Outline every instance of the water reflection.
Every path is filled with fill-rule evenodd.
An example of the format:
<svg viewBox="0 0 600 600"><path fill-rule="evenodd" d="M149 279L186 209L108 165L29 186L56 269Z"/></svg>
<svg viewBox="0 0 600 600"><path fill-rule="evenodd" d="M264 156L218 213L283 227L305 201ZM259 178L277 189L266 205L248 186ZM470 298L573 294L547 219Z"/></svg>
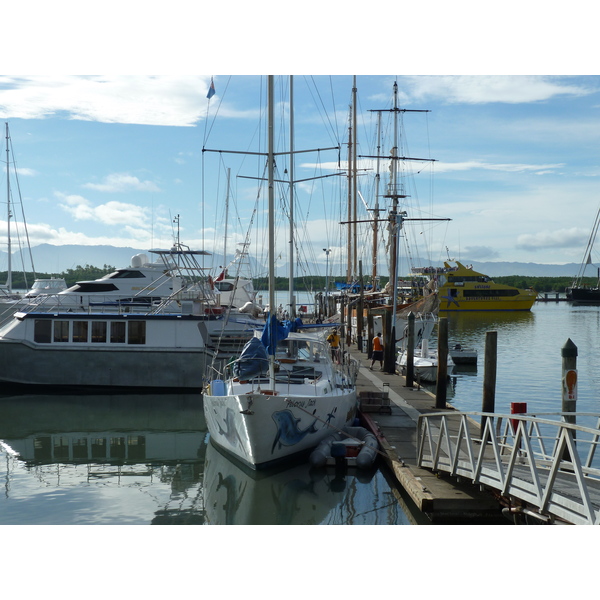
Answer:
<svg viewBox="0 0 600 600"><path fill-rule="evenodd" d="M352 469L342 473L331 469L312 471L306 463L282 470L257 473L247 470L223 455L209 443L201 398L196 394L168 395L31 395L0 397L0 481L4 483L0 504L0 524L410 524L416 521L406 513L395 497L392 485L376 467L365 473Z"/></svg>
<svg viewBox="0 0 600 600"><path fill-rule="evenodd" d="M204 506L202 479L207 432L200 395L196 394L168 395L33 395L0 397L0 438L7 461L5 491L5 510L1 511L0 522L19 523L155 523L204 522ZM61 506L54 501L58 493L50 490L60 490Z"/></svg>
<svg viewBox="0 0 600 600"><path fill-rule="evenodd" d="M382 479L376 468L366 471L351 469L345 471L332 468L313 470L304 462L285 469L265 471L253 471L226 456L209 442L206 453L205 473L206 513L207 524L282 524L286 525L333 524L360 524L395 523L402 520L402 513L399 509L391 491L384 489L381 497L375 497L372 490Z"/></svg>

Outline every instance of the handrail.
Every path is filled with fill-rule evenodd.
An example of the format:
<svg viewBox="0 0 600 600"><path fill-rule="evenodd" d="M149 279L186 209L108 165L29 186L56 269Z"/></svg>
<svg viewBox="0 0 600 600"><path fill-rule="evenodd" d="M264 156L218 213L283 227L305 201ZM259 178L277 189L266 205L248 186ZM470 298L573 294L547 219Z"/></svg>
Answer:
<svg viewBox="0 0 600 600"><path fill-rule="evenodd" d="M539 514L573 523L600 524L600 457L595 454L600 441L600 415L596 413L545 413L541 415L505 414L477 412L441 411L420 415L418 421L418 465L436 471L444 471L454 476L468 478L474 483L496 489L503 497L519 499L535 509ZM567 423L564 418L574 416L578 418L592 417L598 420L595 427ZM481 419L481 427L475 419Z"/></svg>

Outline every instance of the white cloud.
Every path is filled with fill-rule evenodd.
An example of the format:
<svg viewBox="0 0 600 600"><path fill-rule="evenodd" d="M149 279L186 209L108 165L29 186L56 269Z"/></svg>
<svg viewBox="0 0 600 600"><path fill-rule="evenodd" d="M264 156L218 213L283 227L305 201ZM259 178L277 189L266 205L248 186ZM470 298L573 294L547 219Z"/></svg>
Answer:
<svg viewBox="0 0 600 600"><path fill-rule="evenodd" d="M82 196L76 195L66 195L59 193L54 194L63 201L58 205L78 221L88 220L97 222L108 225L137 225L146 226L149 222L147 211L145 208L132 204L115 201L110 202L96 206L90 201Z"/></svg>
<svg viewBox="0 0 600 600"><path fill-rule="evenodd" d="M160 76L140 75L86 76L5 76L0 78L0 118L42 119L54 116L59 113L66 113L70 119L115 123L178 126L191 126L204 116L206 111L205 96L211 78L204 76Z"/></svg>
<svg viewBox="0 0 600 600"><path fill-rule="evenodd" d="M560 229L552 231L546 230L531 234L527 234L519 235L517 239L517 248L525 250L536 250L562 248L581 248L583 240L587 239L589 232L585 232L580 229L574 227L566 229Z"/></svg>
<svg viewBox="0 0 600 600"><path fill-rule="evenodd" d="M97 191L114 193L115 192L133 191L154 192L158 192L162 190L152 181L140 181L137 177L124 173L115 173L105 177L103 183L87 183L82 186Z"/></svg>
<svg viewBox="0 0 600 600"><path fill-rule="evenodd" d="M526 103L543 101L559 95L581 96L590 94L598 90L593 88L565 83L565 79L546 76L477 75L477 76L466 75L454 76L431 76L407 77L408 89L407 95L413 100L421 101L430 98L442 99L449 103L463 103L474 104L495 102L506 103Z"/></svg>

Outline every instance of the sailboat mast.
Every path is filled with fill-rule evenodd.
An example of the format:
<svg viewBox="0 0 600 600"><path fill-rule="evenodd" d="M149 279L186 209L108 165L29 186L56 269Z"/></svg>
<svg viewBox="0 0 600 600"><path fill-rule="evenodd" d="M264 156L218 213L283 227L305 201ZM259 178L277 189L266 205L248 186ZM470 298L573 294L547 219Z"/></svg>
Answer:
<svg viewBox="0 0 600 600"><path fill-rule="evenodd" d="M378 265L377 257L378 249L378 229L379 207L379 195L380 173L380 161L381 147L380 143L381 127L381 110L378 113L377 138L377 163L375 179L375 202L373 226L372 276L372 286L374 291L376 288Z"/></svg>
<svg viewBox="0 0 600 600"><path fill-rule="evenodd" d="M268 278L269 286L269 331L271 344L276 344L276 338L274 329L276 324L274 317L276 309L275 300L275 213L274 190L274 76L270 75L268 79L268 198L268 252L269 258L268 262L269 274ZM274 364L274 353L269 355L269 375L270 381L274 383L275 379Z"/></svg>
<svg viewBox="0 0 600 600"><path fill-rule="evenodd" d="M348 154L348 172L347 176L348 182L347 207L348 225L348 237L347 244L348 242L347 257L347 274L346 279L348 284L351 284L352 274L352 259L353 255L352 246L352 242L353 238L352 233L352 193L351 160L353 139L352 141L353 134L352 127L350 124L349 129Z"/></svg>
<svg viewBox="0 0 600 600"><path fill-rule="evenodd" d="M231 169L229 167L227 170L227 185L225 205L225 222L224 239L224 243L223 256L224 254L223 263L223 269L225 269L228 263L227 258L227 244L228 222L229 205L230 189L230 173Z"/></svg>
<svg viewBox="0 0 600 600"><path fill-rule="evenodd" d="M296 308L294 296L294 202L294 108L293 101L294 97L293 82L293 76L290 76L290 147L290 156L289 179L290 183L289 190L289 286L289 299L290 315L293 320L296 316Z"/></svg>
<svg viewBox="0 0 600 600"><path fill-rule="evenodd" d="M353 171L352 175L353 181L352 191L353 211L353 259L352 274L354 278L357 273L358 258L357 251L357 166L357 98L356 75L353 79L352 98L352 111L354 138L352 157L353 161Z"/></svg>
<svg viewBox="0 0 600 600"><path fill-rule="evenodd" d="M9 133L8 122L5 123L6 137L6 163L7 185L7 251L8 255L7 260L7 276L6 285L10 294L12 291L12 260L11 237L10 222L12 217L11 206L10 176L9 153Z"/></svg>

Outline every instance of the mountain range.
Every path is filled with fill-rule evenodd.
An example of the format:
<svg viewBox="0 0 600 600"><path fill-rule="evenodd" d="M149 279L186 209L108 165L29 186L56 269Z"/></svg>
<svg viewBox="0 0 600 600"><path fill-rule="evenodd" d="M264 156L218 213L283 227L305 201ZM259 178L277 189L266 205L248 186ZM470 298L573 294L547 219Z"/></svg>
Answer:
<svg viewBox="0 0 600 600"><path fill-rule="evenodd" d="M69 245L59 246L44 244L31 248L36 272L57 275L69 269L88 265L100 268L107 264L118 268L129 266L133 255L144 253L152 260L152 255L148 250L125 247ZM512 262L480 262L463 259L461 263L471 266L477 271L493 277L515 275L542 277L575 277L581 265L575 263L557 264L548 264ZM18 251L13 254L12 263L12 271L22 271L25 263L25 271L32 271L31 261L27 255L23 261ZM249 256L250 269L253 274L265 274L267 269ZM325 276L325 264L309 265L309 273ZM0 272L7 269L7 253L0 250ZM280 265L277 276L287 276L289 271L287 265ZM217 267L222 263L222 257L216 261ZM427 264L417 259L414 264ZM591 268L587 275L595 275ZM212 263L208 256L207 267Z"/></svg>

